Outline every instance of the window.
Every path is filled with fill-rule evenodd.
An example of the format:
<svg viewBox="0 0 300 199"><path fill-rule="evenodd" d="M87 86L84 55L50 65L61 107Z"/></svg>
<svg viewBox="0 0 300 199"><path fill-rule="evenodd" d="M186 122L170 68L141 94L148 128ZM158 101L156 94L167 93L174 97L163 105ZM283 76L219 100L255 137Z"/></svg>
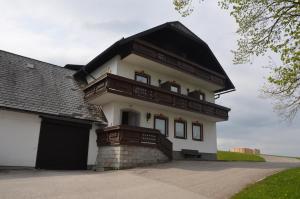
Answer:
<svg viewBox="0 0 300 199"><path fill-rule="evenodd" d="M205 94L200 92L199 95L199 99L201 100L205 100Z"/></svg>
<svg viewBox="0 0 300 199"><path fill-rule="evenodd" d="M150 75L149 75L142 73L136 72L135 75L135 80L146 84L150 84Z"/></svg>
<svg viewBox="0 0 300 199"><path fill-rule="evenodd" d="M181 86L174 81L170 82L172 81L167 81L165 82L161 84L160 83L160 87L170 91L173 92L177 93L181 93Z"/></svg>
<svg viewBox="0 0 300 199"><path fill-rule="evenodd" d="M192 139L194 140L203 141L203 125L198 123L193 123L192 126Z"/></svg>
<svg viewBox="0 0 300 199"><path fill-rule="evenodd" d="M205 94L202 92L198 90L195 90L191 92L188 92L188 96L190 97L194 97L193 98L201 100L205 100Z"/></svg>
<svg viewBox="0 0 300 199"><path fill-rule="evenodd" d="M166 117L158 116L154 116L154 129L156 129L160 131L161 133L162 134L166 136L168 136L168 119Z"/></svg>
<svg viewBox="0 0 300 199"><path fill-rule="evenodd" d="M178 93L179 92L179 88L176 86L171 85L170 89L173 93L174 92Z"/></svg>
<svg viewBox="0 0 300 199"><path fill-rule="evenodd" d="M122 125L137 126L141 125L140 124L140 114L137 112L128 110L127 112L127 110L123 110L122 112L121 110L121 121Z"/></svg>
<svg viewBox="0 0 300 199"><path fill-rule="evenodd" d="M174 137L177 138L186 139L186 122L184 121L179 120L175 120L174 123Z"/></svg>

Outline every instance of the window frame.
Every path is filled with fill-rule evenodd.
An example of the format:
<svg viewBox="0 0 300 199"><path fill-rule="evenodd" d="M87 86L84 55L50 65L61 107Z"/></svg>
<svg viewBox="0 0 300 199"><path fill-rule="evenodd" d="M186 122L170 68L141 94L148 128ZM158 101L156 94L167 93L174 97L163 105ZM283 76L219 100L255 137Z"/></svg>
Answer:
<svg viewBox="0 0 300 199"><path fill-rule="evenodd" d="M167 119L169 118L161 115L154 115L154 119L153 126L154 129L158 130L160 130L155 128L156 126L156 119L164 120L165 122L165 132L166 130L165 134L162 134L160 131L161 135L162 135L166 137L168 137L169 133L169 126L168 122L169 120Z"/></svg>
<svg viewBox="0 0 300 199"><path fill-rule="evenodd" d="M136 70L135 75L135 81L139 81L138 82L150 85L151 83L151 76L143 72L137 72ZM145 77L147 79L147 83L142 82L137 80L137 76Z"/></svg>
<svg viewBox="0 0 300 199"><path fill-rule="evenodd" d="M160 87L173 93L181 94L181 85L173 81L167 81L165 82L160 84ZM175 92L171 90L171 88L172 86L177 88L177 91L179 92Z"/></svg>
<svg viewBox="0 0 300 199"><path fill-rule="evenodd" d="M179 119L175 119L174 122L174 138L183 139L187 139L187 122L184 120ZM180 123L184 124L184 133L183 137L179 136L176 135L176 123Z"/></svg>
<svg viewBox="0 0 300 199"><path fill-rule="evenodd" d="M201 92L199 92L199 100L201 100L202 101L206 101L206 98L205 93ZM202 94L203 98L202 100L200 98L200 97Z"/></svg>
<svg viewBox="0 0 300 199"><path fill-rule="evenodd" d="M202 123L194 122L192 124L192 139L196 141L202 141L200 142L204 141L203 123L202 125ZM195 126L199 126L200 128L200 139L194 137L194 128L193 127Z"/></svg>
<svg viewBox="0 0 300 199"><path fill-rule="evenodd" d="M169 82L170 86L169 88L170 92L181 94L181 86L178 84L174 82ZM171 87L172 89L172 87L176 87L178 92L176 92L172 91Z"/></svg>
<svg viewBox="0 0 300 199"><path fill-rule="evenodd" d="M187 96L188 95L190 97L194 98L198 100L202 101L206 101L206 97L205 93L200 91L201 90L193 90L195 91L188 92ZM202 100L200 98L200 97L202 94L203 98Z"/></svg>

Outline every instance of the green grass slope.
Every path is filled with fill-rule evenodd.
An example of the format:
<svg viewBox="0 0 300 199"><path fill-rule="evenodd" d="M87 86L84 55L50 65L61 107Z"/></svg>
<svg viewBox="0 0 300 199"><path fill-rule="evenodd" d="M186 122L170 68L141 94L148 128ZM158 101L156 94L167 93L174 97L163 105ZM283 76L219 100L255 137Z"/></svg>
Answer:
<svg viewBox="0 0 300 199"><path fill-rule="evenodd" d="M294 169L289 169L278 173L268 177L261 181L249 186L231 198L234 199L300 199L300 168L292 168Z"/></svg>
<svg viewBox="0 0 300 199"><path fill-rule="evenodd" d="M249 154L238 153L234 152L219 151L218 150L217 155L218 160L227 161L249 161L260 162L264 162L265 160L265 159L257 155Z"/></svg>

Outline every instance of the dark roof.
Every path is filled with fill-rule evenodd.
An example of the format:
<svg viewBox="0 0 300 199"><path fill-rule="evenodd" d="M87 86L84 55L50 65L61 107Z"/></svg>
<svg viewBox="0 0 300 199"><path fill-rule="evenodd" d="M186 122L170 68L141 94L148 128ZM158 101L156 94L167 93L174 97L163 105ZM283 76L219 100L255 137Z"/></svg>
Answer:
<svg viewBox="0 0 300 199"><path fill-rule="evenodd" d="M74 79L72 74L76 71L51 64L14 54L0 50L0 108L11 109L22 111L26 111L40 114L85 120L99 122L104 122L104 117L101 110L98 106L87 104L84 100L84 94L80 87Z"/></svg>
<svg viewBox="0 0 300 199"><path fill-rule="evenodd" d="M76 71L80 70L84 65L69 64L68 65L67 63L64 67L68 69L70 69Z"/></svg>
<svg viewBox="0 0 300 199"><path fill-rule="evenodd" d="M80 78L84 77L88 73L90 73L116 55L121 55L122 58L128 55L124 52L130 48L130 43L137 39L146 41L155 45L165 50L170 51L175 54L179 56L184 57L189 60L196 63L210 71L216 72L226 77L225 87L222 89L215 92L221 92L234 89L235 88L233 84L220 64L207 44L191 31L186 27L178 21L168 22L126 38L123 38L116 42L84 66L77 72L75 74L75 78Z"/></svg>

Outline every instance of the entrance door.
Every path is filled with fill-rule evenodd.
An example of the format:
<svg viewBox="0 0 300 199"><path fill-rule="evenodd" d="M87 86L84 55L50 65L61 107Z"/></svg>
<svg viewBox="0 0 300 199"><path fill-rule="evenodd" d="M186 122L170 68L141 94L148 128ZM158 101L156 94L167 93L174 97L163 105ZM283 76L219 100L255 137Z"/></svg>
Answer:
<svg viewBox="0 0 300 199"><path fill-rule="evenodd" d="M132 111L123 111L121 112L122 118L122 125L137 126L141 125L140 124L140 114L138 112Z"/></svg>
<svg viewBox="0 0 300 199"><path fill-rule="evenodd" d="M68 122L58 120L48 119L44 118L41 125L37 157L36 168L45 169L50 169L79 170L86 169L87 167L88 144L89 140L89 132L91 125Z"/></svg>

